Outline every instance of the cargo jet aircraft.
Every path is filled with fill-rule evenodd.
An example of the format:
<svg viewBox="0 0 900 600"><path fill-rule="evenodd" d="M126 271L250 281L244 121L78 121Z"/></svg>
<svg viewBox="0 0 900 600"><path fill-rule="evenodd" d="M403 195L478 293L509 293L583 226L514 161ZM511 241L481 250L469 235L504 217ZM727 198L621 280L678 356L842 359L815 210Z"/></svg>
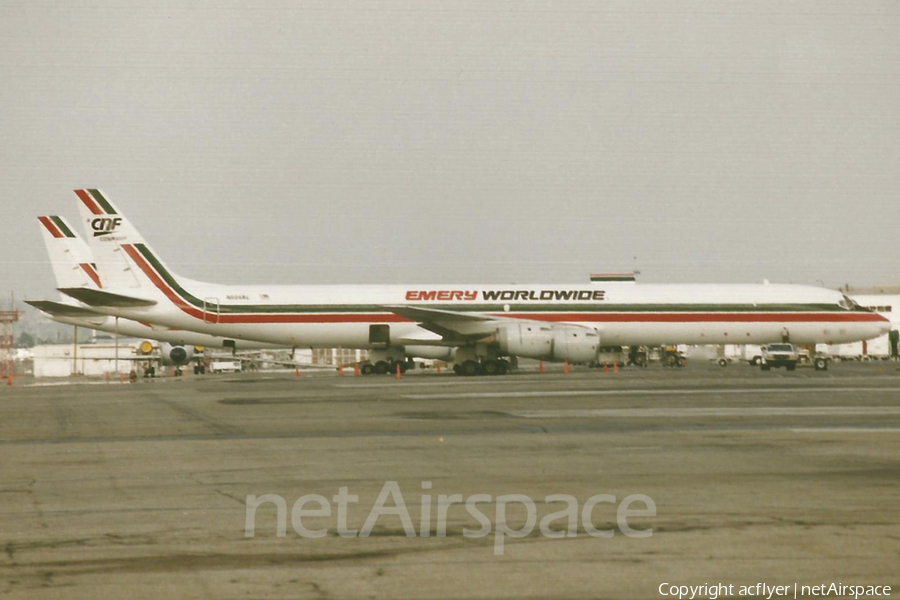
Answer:
<svg viewBox="0 0 900 600"><path fill-rule="evenodd" d="M79 189L76 194L104 288L74 287L60 290L97 312L239 340L254 340L292 347L337 347L370 349L371 362L363 365L364 373L388 371L407 356L454 358L459 372L466 375L503 373L508 356L577 363L592 362L602 346L685 344L762 344L785 339L801 344L850 342L873 338L889 330L888 320L865 309L837 291L811 286L763 284L637 284L630 282L608 282L583 285L226 285L200 282L181 277L168 268L124 216L99 189Z"/></svg>
<svg viewBox="0 0 900 600"><path fill-rule="evenodd" d="M237 349L235 344L216 336L190 331L180 330L122 318L117 323L115 318L86 309L64 295L62 301L38 300L26 300L28 304L40 310L53 320L57 322L118 335L159 342L160 356L164 366L180 366L191 363L196 347ZM100 290L103 286L91 252L86 242L78 236L68 222L60 216L43 216L38 219L58 288L78 288ZM241 341L240 350L282 348L276 345L252 341ZM139 346L139 353L145 355L152 351L152 346L143 341Z"/></svg>

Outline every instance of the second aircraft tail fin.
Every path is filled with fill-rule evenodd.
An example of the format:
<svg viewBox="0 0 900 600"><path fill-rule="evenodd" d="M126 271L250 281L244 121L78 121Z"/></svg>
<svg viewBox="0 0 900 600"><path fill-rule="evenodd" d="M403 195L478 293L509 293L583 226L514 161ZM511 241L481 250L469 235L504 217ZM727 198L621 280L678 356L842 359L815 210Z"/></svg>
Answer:
<svg viewBox="0 0 900 600"><path fill-rule="evenodd" d="M84 240L77 235L67 221L59 216L43 216L39 218L45 244L57 284L57 288L83 287L95 289L103 288L100 278L90 250Z"/></svg>

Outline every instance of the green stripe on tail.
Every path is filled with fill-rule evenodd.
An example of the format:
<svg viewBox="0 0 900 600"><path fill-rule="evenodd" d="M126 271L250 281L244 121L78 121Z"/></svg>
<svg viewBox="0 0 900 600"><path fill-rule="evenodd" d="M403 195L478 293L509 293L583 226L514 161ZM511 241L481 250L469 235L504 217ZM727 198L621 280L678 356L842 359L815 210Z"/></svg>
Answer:
<svg viewBox="0 0 900 600"><path fill-rule="evenodd" d="M105 198L99 190L95 189L89 189L87 190L93 198L107 214L113 215L117 214L117 213L110 203Z"/></svg>
<svg viewBox="0 0 900 600"><path fill-rule="evenodd" d="M68 238L75 238L75 235L67 225L60 217L56 216L51 216L50 219L57 227L64 236Z"/></svg>

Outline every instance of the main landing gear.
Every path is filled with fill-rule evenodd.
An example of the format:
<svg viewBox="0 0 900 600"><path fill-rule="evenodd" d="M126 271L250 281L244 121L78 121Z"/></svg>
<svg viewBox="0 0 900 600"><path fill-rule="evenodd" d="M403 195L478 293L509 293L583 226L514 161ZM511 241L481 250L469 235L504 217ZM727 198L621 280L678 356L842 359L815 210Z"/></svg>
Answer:
<svg viewBox="0 0 900 600"><path fill-rule="evenodd" d="M365 376L374 375L396 374L398 367L401 374L406 373L410 368L414 368L414 362L408 360L402 350L391 348L379 349L370 351L370 360L360 364L360 373Z"/></svg>
<svg viewBox="0 0 900 600"><path fill-rule="evenodd" d="M490 376L506 374L510 370L510 365L506 360L489 358L481 361L472 360L470 359L454 365L453 369L457 375L466 376L488 375Z"/></svg>
<svg viewBox="0 0 900 600"><path fill-rule="evenodd" d="M401 374L406 373L408 369L412 368L412 363L405 361L397 361L379 360L374 362L368 361L360 364L360 372L362 376L393 374L397 372L398 366Z"/></svg>

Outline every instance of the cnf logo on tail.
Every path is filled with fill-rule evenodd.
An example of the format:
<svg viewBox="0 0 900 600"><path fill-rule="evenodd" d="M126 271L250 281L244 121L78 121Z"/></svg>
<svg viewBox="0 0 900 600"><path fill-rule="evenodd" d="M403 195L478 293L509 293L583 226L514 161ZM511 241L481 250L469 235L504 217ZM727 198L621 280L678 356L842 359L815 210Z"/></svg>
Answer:
<svg viewBox="0 0 900 600"><path fill-rule="evenodd" d="M122 218L118 217L100 217L92 219L91 223L91 227L93 231L93 236L98 237L108 235L115 232L116 230L122 222Z"/></svg>

